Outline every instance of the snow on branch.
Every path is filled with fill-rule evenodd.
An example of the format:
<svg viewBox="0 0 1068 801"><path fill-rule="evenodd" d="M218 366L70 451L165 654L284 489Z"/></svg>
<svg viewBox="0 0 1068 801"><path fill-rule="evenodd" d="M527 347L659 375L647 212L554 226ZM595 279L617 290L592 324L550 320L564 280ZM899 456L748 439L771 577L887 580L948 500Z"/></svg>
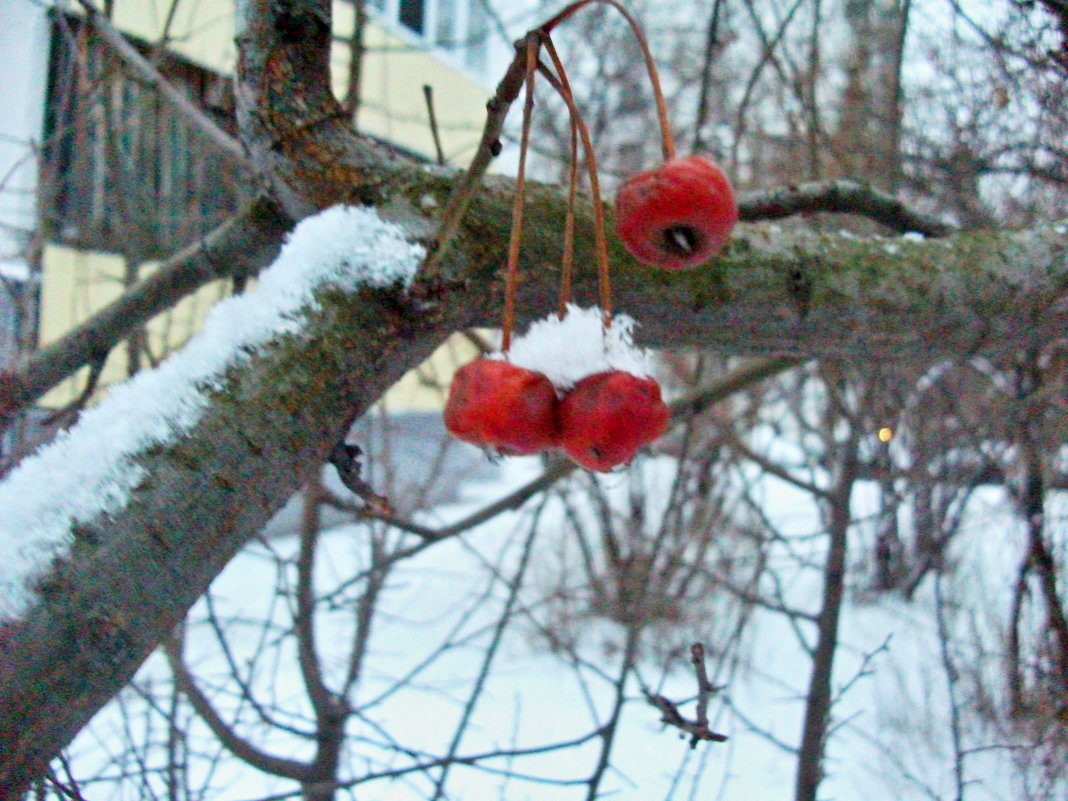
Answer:
<svg viewBox="0 0 1068 801"><path fill-rule="evenodd" d="M210 314L201 333L156 369L142 372L112 391L103 403L84 412L77 425L22 462L0 485L0 581L0 619L18 616L32 601L32 581L48 569L53 558L69 552L77 525L121 510L144 474L135 457L147 448L175 441L198 422L210 402L209 393L220 390L225 373L280 336L300 334L307 313L317 308L315 293L327 287L350 292L361 286L407 287L424 257L424 249L407 241L400 227L382 221L372 209L336 206L305 220L293 231L274 264L263 273L255 290L219 302Z"/></svg>

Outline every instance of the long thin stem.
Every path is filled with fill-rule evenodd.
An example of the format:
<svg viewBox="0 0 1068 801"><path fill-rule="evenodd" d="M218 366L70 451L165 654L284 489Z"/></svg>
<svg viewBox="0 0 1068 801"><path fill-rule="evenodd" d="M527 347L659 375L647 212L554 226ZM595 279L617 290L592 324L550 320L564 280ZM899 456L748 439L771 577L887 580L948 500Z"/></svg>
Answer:
<svg viewBox="0 0 1068 801"><path fill-rule="evenodd" d="M540 36L538 32L532 32L527 35L525 44L526 54L525 94L519 160L517 171L517 187L513 210L511 231L506 272L506 284L504 314L502 329L502 351L507 354L510 349L515 310L515 299L518 277L518 265L520 241L521 241L526 162L534 101L534 84Z"/></svg>
<svg viewBox="0 0 1068 801"><path fill-rule="evenodd" d="M544 45L556 71L558 91L568 107L569 112L581 138L585 152L593 202L600 297L605 328L611 327L612 307L603 206L601 197L596 158L588 129L578 109L562 62L551 39L547 35L544 40Z"/></svg>
<svg viewBox="0 0 1068 801"><path fill-rule="evenodd" d="M654 94L661 131L663 154L665 161L675 157L675 145L668 118L666 102L662 91L657 68L643 30L635 17L617 0L578 0L565 8L542 26L540 30L549 35L555 27L568 19L584 7L594 2L602 2L614 8L621 13L630 26L641 48Z"/></svg>
<svg viewBox="0 0 1068 801"><path fill-rule="evenodd" d="M570 123L570 155L569 188L565 221L564 242L561 266L561 284L558 313L559 319L563 320L567 313L567 305L571 297L574 251L575 206L576 202L578 177L578 126L573 117Z"/></svg>

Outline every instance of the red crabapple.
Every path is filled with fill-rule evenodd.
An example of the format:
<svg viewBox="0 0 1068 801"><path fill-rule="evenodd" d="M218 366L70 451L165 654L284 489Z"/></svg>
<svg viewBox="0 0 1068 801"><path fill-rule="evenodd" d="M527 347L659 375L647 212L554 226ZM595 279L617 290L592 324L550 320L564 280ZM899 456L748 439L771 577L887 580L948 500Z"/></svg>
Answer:
<svg viewBox="0 0 1068 801"><path fill-rule="evenodd" d="M444 412L444 422L449 432L458 439L486 448L495 448L507 455L530 455L558 444L559 432L556 391L548 378L541 373L516 366L508 361L480 358L461 368L454 376Z"/></svg>
<svg viewBox="0 0 1068 801"><path fill-rule="evenodd" d="M638 449L658 438L667 428L671 412L662 400L659 386L653 378L641 378L623 371L611 370L586 376L560 402L559 413L562 447L572 460L589 470L605 472L632 460Z"/></svg>
<svg viewBox="0 0 1068 801"><path fill-rule="evenodd" d="M635 174L622 185L616 196L616 229L628 251L641 262L675 271L691 268L709 259L723 247L738 219L738 209L731 184L719 166L707 158L695 155L670 159L657 168Z"/></svg>

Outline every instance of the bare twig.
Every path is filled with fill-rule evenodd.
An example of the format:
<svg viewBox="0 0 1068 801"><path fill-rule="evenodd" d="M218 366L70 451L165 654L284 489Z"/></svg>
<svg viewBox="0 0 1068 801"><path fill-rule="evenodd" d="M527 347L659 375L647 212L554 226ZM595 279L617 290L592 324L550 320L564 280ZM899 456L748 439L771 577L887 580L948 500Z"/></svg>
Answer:
<svg viewBox="0 0 1068 801"><path fill-rule="evenodd" d="M443 166L446 162L446 158L442 146L440 134L435 111L433 96L433 87L428 84L424 84L422 88L427 108L430 128L435 147L437 163Z"/></svg>
<svg viewBox="0 0 1068 801"><path fill-rule="evenodd" d="M1029 363L1018 371L1016 390L1020 412L1018 441L1022 452L1024 466L1023 483L1018 500L1020 511L1026 525L1028 537L1028 561L1038 580L1038 588L1046 613L1046 626L1049 632L1051 672L1050 690L1053 696L1061 699L1058 708L1062 711L1067 707L1063 698L1068 697L1068 618L1061 602L1061 590L1057 584L1057 565L1044 533L1047 518L1045 466L1036 414L1028 403L1042 388L1042 374L1037 365L1037 357L1031 353Z"/></svg>
<svg viewBox="0 0 1068 801"><path fill-rule="evenodd" d="M262 196L241 212L219 226L202 239L178 252L161 264L158 270L45 348L22 357L10 372L0 373L0 426L5 425L18 413L85 364L90 363L101 353L105 353L154 316L210 281L223 277L254 274L274 256L283 234L293 225L272 200Z"/></svg>
<svg viewBox="0 0 1068 801"><path fill-rule="evenodd" d="M342 104L345 112L351 116L354 124L360 106L362 94L363 59L366 51L365 36L367 19L366 0L354 0L354 25L352 34L349 40L349 60L346 92Z"/></svg>
<svg viewBox="0 0 1068 801"><path fill-rule="evenodd" d="M789 86L791 83L783 73L780 65L775 57L775 52L784 36L795 14L804 4L803 0L795 0L785 14L779 27L775 34L769 38L759 18L755 13L752 2L745 4L755 30L761 41L762 47L760 57L749 76L741 98L736 105L733 141L729 162L732 168L737 167L739 147L745 139L746 126L749 115L749 107L764 68L770 62L780 74L783 85Z"/></svg>
<svg viewBox="0 0 1068 801"><path fill-rule="evenodd" d="M614 681L612 710L607 721L602 727L600 731L602 741L597 763L594 770L587 783L588 787L586 801L595 801L600 795L600 784L609 766L612 748L626 700L626 686L630 676L634 669L639 643L643 629L640 624L628 625L619 673Z"/></svg>
<svg viewBox="0 0 1068 801"><path fill-rule="evenodd" d="M705 662L705 649L703 643L697 642L692 645L690 650L691 656L691 663L695 672L695 676L698 686L698 697L696 709L696 720L699 726L708 729L708 717L707 712L709 700L716 690L709 679Z"/></svg>
<svg viewBox="0 0 1068 801"><path fill-rule="evenodd" d="M804 213L821 212L848 213L866 217L901 233L914 232L931 237L944 237L954 232L954 227L929 216L917 212L895 198L858 182L846 180L810 182L778 189L745 194L739 200L739 211L741 220L750 221L777 219Z"/></svg>
<svg viewBox="0 0 1068 801"><path fill-rule="evenodd" d="M343 484L366 504L365 513L385 519L393 516L396 512L388 498L375 492L371 486L361 478L362 466L360 462L362 451L358 446L339 442L329 456L329 462L335 467Z"/></svg>
<svg viewBox="0 0 1068 801"><path fill-rule="evenodd" d="M58 424L65 425L70 422L73 418L85 408L97 387L109 354L105 352L94 357L89 365L89 373L84 386L78 397L62 408L48 415L44 421L44 425L48 427Z"/></svg>
<svg viewBox="0 0 1068 801"><path fill-rule="evenodd" d="M294 631L297 642L297 660L305 690L315 714L317 740L322 750L325 722L332 716L340 701L325 684L322 668L316 643L314 568L321 526L317 493L318 475L306 482L302 505L299 547L296 563L297 581L295 590L296 610L294 617Z"/></svg>
<svg viewBox="0 0 1068 801"><path fill-rule="evenodd" d="M707 712L709 700L716 691L708 677L705 661L705 650L702 643L693 643L690 649L690 660L693 667L698 688L696 714L693 720L685 718L678 709L678 705L662 695L653 693L647 690L643 691L648 702L660 710L662 723L690 735L690 748L695 748L700 741L721 742L728 740L727 736L710 730Z"/></svg>
<svg viewBox="0 0 1068 801"><path fill-rule="evenodd" d="M484 650L479 671L448 747L447 756L450 760L457 755L463 737L467 730L476 706L483 693L492 664L508 625L512 620L519 593L531 559L534 541L538 531L541 514L545 507L544 500L540 507L532 516L518 565L512 578L508 583L508 595L493 632L491 639ZM435 784L434 800L445 796L445 787L452 761L444 764Z"/></svg>
<svg viewBox="0 0 1068 801"><path fill-rule="evenodd" d="M828 499L830 495L830 491L796 476L787 469L776 462L754 451L746 445L731 428L727 427L725 433L730 448L746 459L756 464L764 472L774 476L817 498Z"/></svg>
<svg viewBox="0 0 1068 801"><path fill-rule="evenodd" d="M942 576L940 572L934 578L934 590L935 610L941 662L945 675L950 717L950 731L953 748L953 772L955 787L955 801L963 801L965 793L964 755L961 707L958 684L960 675L951 650L951 636L946 616L946 605L942 591Z"/></svg>
<svg viewBox="0 0 1068 801"><path fill-rule="evenodd" d="M368 772L357 778L345 781L309 784L298 790L264 796L258 796L256 801L282 801L300 796L305 793L346 789L381 779L394 779L415 773L424 773L430 769L447 764L456 764L474 767L482 767L479 763L489 760L517 756L526 756L544 754L579 747L602 735L602 730L598 729L570 740L547 745L513 749L496 749L469 755L459 755L452 758L441 758L429 759L399 768ZM547 783L563 785L576 784L578 781L560 780L543 780Z"/></svg>
<svg viewBox="0 0 1068 801"><path fill-rule="evenodd" d="M672 420L678 422L700 414L711 406L758 382L775 376L802 363L806 360L795 357L786 356L754 359L736 368L699 393L671 404Z"/></svg>
<svg viewBox="0 0 1068 801"><path fill-rule="evenodd" d="M502 147L500 139L508 112L523 86L526 75L526 55L525 46L521 46L498 85L494 95L487 103L487 117L478 149L467 170L456 186L442 215L441 222L434 244L429 250L423 268L424 275L432 276L437 273L448 244L455 236L476 188L492 161L500 152Z"/></svg>
<svg viewBox="0 0 1068 801"><path fill-rule="evenodd" d="M713 7L710 15L705 44L701 73L698 104L694 126L694 136L693 149L697 152L702 151L705 147L703 130L707 122L710 90L711 90L711 67L720 45L720 23L723 0L713 0Z"/></svg>
<svg viewBox="0 0 1068 801"><path fill-rule="evenodd" d="M200 717L224 746L237 757L265 772L299 781L305 780L309 774L309 766L305 763L268 754L237 734L223 719L200 689L182 661L180 640L173 638L164 643L164 650L177 684Z"/></svg>

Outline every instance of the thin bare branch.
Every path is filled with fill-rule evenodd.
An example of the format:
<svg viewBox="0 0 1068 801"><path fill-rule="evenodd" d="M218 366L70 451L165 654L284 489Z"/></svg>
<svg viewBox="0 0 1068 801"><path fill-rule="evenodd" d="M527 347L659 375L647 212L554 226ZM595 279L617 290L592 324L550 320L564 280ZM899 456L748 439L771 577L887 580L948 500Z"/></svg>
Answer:
<svg viewBox="0 0 1068 801"><path fill-rule="evenodd" d="M228 277L253 275L273 258L284 234L292 225L272 200L262 196L236 216L225 222L199 241L183 249L165 261L149 276L128 289L125 293L43 349L23 356L10 371L0 374L0 425L5 425L18 413L84 365L91 363L153 317L174 305L177 301L213 280Z"/></svg>
<svg viewBox="0 0 1068 801"><path fill-rule="evenodd" d="M915 232L931 237L944 237L954 232L955 227L911 209L903 202L863 184L848 180L835 181L813 182L771 190L745 194L739 200L740 219L749 221L778 219L798 214L818 212L847 213L866 217L900 233Z"/></svg>
<svg viewBox="0 0 1068 801"><path fill-rule="evenodd" d="M693 643L690 649L690 661L693 668L697 686L697 700L695 718L691 720L684 717L679 710L677 704L664 696L644 690L646 700L661 711L663 723L690 735L690 748L695 748L700 741L724 742L730 739L725 735L710 730L707 712L709 702L716 689L709 679L705 662L705 649L703 643Z"/></svg>
<svg viewBox="0 0 1068 801"><path fill-rule="evenodd" d="M310 775L310 769L307 764L299 761L275 756L263 751L241 736L225 722L198 686L181 659L181 647L177 639L172 638L163 643L163 649L179 688L187 697L199 716L231 753L262 771L298 781L306 781Z"/></svg>

